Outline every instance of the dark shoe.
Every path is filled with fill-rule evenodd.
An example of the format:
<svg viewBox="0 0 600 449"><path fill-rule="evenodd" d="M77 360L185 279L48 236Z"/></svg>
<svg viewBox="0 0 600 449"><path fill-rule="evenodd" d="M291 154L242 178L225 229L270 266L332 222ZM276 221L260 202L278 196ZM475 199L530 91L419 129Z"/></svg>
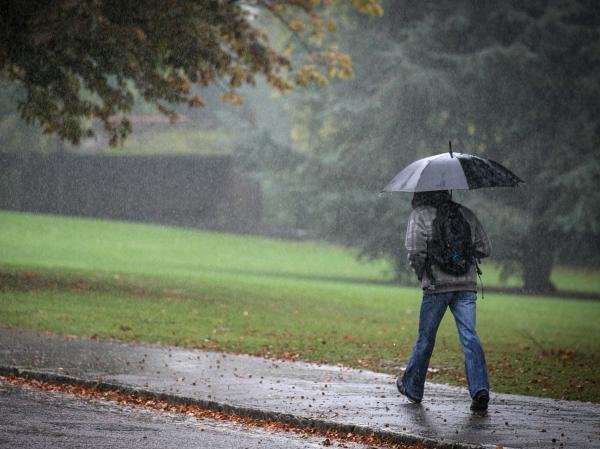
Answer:
<svg viewBox="0 0 600 449"><path fill-rule="evenodd" d="M489 399L489 394L487 390L478 391L472 400L471 408L470 406L471 411L478 413L483 413L487 412Z"/></svg>
<svg viewBox="0 0 600 449"><path fill-rule="evenodd" d="M396 382L396 385L399 392L406 397L412 403L419 403L422 401L419 399L417 399L408 394L405 389L400 378L398 378Z"/></svg>

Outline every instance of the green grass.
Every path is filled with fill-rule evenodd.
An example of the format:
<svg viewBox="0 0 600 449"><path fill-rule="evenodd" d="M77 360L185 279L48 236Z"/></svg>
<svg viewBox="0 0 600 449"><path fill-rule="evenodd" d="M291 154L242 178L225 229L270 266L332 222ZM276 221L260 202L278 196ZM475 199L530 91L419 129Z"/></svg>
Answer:
<svg viewBox="0 0 600 449"><path fill-rule="evenodd" d="M111 221L69 218L54 216L0 212L0 264L33 267L57 267L127 273L154 276L191 278L208 275L220 275L233 278L263 276L298 278L302 277L352 279L367 281L390 279L391 275L389 264L383 261L375 263L358 262L351 251L330 245L311 243L286 242L261 238L214 233L195 230Z"/></svg>
<svg viewBox="0 0 600 449"><path fill-rule="evenodd" d="M590 268L581 268L557 267L552 271L551 279L560 290L580 292L585 292L600 293L600 274L599 270Z"/></svg>
<svg viewBox="0 0 600 449"><path fill-rule="evenodd" d="M559 291L587 293L593 293L600 294L600 270L592 268L577 268L558 266L553 269L551 276L551 280ZM507 287L511 288L524 286L519 273L512 274L506 279L502 279L500 275L501 271L498 265L491 262L484 261L482 265L482 269L484 273L484 284L495 287Z"/></svg>
<svg viewBox="0 0 600 449"><path fill-rule="evenodd" d="M232 135L223 129L213 130L197 130L193 129L179 128L180 129L164 130L157 132L146 131L139 133L133 133L124 144L122 148L116 149L111 153L115 155L130 154L197 154L227 154L231 152L226 149L231 147Z"/></svg>
<svg viewBox="0 0 600 449"><path fill-rule="evenodd" d="M393 279L393 268L388 261L358 262L354 251L322 243L291 242L186 229L111 221L16 213L0 211L0 264L33 267L56 267L148 275L193 277L202 274L231 274L237 279L242 276L267 276L293 278L332 279L371 282L387 282ZM552 277L559 289L600 293L600 270L578 270L559 267L554 270ZM484 285L492 287L521 286L520 278L513 276L505 281L500 281L500 271L494 263L483 262Z"/></svg>
<svg viewBox="0 0 600 449"><path fill-rule="evenodd" d="M2 325L105 338L117 338L294 358L363 367L396 374L407 359L416 334L420 296L418 289L365 282L386 279L390 269L385 263L367 264L356 262L350 252L336 247L313 243L294 243L145 225L9 213L0 213L0 321ZM550 298L527 298L520 296L488 294L478 305L478 330L486 351L492 385L495 391L600 401L600 387L596 379L600 358L600 303ZM431 365L438 370L430 380L464 385L462 355L450 313L443 320Z"/></svg>

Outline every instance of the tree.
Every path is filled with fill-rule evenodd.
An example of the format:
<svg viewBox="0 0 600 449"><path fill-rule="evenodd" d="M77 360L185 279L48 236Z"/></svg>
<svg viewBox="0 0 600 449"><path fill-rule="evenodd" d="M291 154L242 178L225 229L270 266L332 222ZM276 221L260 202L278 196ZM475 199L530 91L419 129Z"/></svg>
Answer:
<svg viewBox="0 0 600 449"><path fill-rule="evenodd" d="M452 81L462 94L455 110L471 126L465 140L466 147L514 166L528 183L511 195L497 196L496 200L517 214L507 235L512 246L518 249L516 256L522 269L525 288L532 291L551 291L550 272L560 252L577 243L576 238L598 236L600 225L600 214L596 205L600 199L592 181L600 175L600 167L594 156L600 140L600 129L595 118L599 110L600 74L597 69L600 53L598 48L600 17L592 5L584 1L565 3L552 1L522 6L508 2L496 6L496 10L464 9L467 20L475 30L470 44L474 51L466 56L447 47L445 61L455 74Z"/></svg>
<svg viewBox="0 0 600 449"><path fill-rule="evenodd" d="M218 83L224 86L223 100L235 104L242 102L235 90L244 84L253 84L257 75L262 75L271 86L282 91L298 86L327 83L327 78L348 78L352 71L351 60L334 47L321 48L317 45L327 32L335 31L331 0L250 0L244 2L233 0L150 0L142 2L130 0L7 0L0 5L0 77L19 82L26 92L19 108L22 118L29 122L38 121L47 133L56 133L63 139L76 143L92 133L91 121L99 120L109 134L113 146L123 140L132 129L126 115L131 110L135 91L165 114L174 117L173 104L187 103L191 106L203 106L203 100L194 87ZM269 19L280 23L287 34L295 36L303 52L304 60L294 68L291 62L303 59L270 42L268 33L259 25ZM359 12L381 16L382 10L377 0L351 0L351 4Z"/></svg>
<svg viewBox="0 0 600 449"><path fill-rule="evenodd" d="M331 101L313 101L312 136L322 135L322 125L328 120L334 124L303 166L302 175L320 188L321 198L316 201L319 232L360 248L369 257L389 256L402 274L405 263L403 240L405 215L409 202L398 196L374 197L388 179L411 160L445 150L448 139L454 140L457 151L474 153L502 162L527 181L524 187L509 191L469 192L467 203L476 204L496 242L494 255L508 266L518 265L522 270L525 288L532 291L553 291L549 276L557 257L575 247L597 245L600 234L600 193L595 185L600 174L597 158L600 133L597 118L600 106L600 47L600 18L593 4L584 0L569 2L547 1L535 2L447 1L432 2L386 1L386 13L377 28L348 38L357 70L355 81L336 88ZM584 236L587 245L577 240Z"/></svg>

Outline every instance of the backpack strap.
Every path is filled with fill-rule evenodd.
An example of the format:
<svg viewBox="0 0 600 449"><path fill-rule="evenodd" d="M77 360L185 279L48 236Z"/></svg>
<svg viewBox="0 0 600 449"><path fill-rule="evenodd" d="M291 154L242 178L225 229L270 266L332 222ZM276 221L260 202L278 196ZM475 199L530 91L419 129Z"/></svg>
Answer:
<svg viewBox="0 0 600 449"><path fill-rule="evenodd" d="M429 242L427 240L427 256L426 258L424 271L427 275L430 283L430 289L435 288L435 278L433 274L432 265L429 246Z"/></svg>
<svg viewBox="0 0 600 449"><path fill-rule="evenodd" d="M484 286L481 275L483 274L481 269L479 265L481 261L480 260L479 258L474 257L474 262L479 280L481 284L482 299L484 299Z"/></svg>

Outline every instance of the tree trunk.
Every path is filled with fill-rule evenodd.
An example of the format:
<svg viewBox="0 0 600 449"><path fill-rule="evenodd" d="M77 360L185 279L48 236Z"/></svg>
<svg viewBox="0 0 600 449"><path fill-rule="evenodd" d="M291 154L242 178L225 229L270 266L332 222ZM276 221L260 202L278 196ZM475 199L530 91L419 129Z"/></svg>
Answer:
<svg viewBox="0 0 600 449"><path fill-rule="evenodd" d="M551 259L538 258L538 260L530 259L523 262L523 272L524 290L529 293L550 293L556 291L556 288L550 279L551 270L553 265Z"/></svg>
<svg viewBox="0 0 600 449"><path fill-rule="evenodd" d="M525 291L531 293L550 293L556 291L556 288L550 279L551 272L554 264L554 258L556 247L557 236L552 233L547 231L543 225L537 224L533 224L530 228L522 243L522 261L524 288Z"/></svg>

